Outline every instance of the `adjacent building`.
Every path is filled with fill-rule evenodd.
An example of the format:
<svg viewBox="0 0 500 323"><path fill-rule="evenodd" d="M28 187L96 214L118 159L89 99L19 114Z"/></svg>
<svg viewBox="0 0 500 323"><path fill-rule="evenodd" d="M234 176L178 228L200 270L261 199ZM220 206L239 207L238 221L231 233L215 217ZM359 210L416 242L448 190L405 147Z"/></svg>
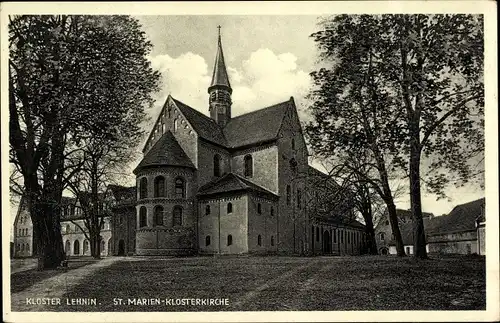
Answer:
<svg viewBox="0 0 500 323"><path fill-rule="evenodd" d="M426 248L428 253L441 254L485 254L485 243L484 239L485 233L485 199L483 198L456 206L448 215L436 216L430 213L423 213L423 220L427 243ZM377 241L377 246L380 254L396 254L395 240L387 217L387 215L380 220L375 229ZM413 223L410 210L397 210L400 229L405 250L408 255L412 255L414 242Z"/></svg>

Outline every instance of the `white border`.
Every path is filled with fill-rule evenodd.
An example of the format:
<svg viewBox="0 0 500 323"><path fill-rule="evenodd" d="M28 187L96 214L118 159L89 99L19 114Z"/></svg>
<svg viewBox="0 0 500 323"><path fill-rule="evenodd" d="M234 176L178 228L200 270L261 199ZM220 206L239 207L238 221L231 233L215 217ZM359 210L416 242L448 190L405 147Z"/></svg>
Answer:
<svg viewBox="0 0 500 323"><path fill-rule="evenodd" d="M490 1L396 1L312 2L192 2L188 3L174 2L168 3L138 2L118 3L114 2L88 3L83 2L63 3L45 2L1 3L0 27L1 33L1 75L2 101L1 118L3 131L1 132L2 188L3 201L2 205L3 286L3 295L4 321L9 322L148 322L171 321L183 322L202 321L241 322L264 321L388 321L495 321L500 319L499 304L499 257L498 230L499 226L498 207L498 132L497 53L496 2ZM62 313L58 312L36 313L10 312L10 268L9 249L11 222L9 197L8 166L8 116L8 95L6 95L8 84L8 46L7 27L9 14L118 14L151 15L319 15L338 13L463 13L484 14L485 32L485 98L486 156L485 160L487 232L486 236L487 256L487 311L365 311L331 312L200 312L194 313L158 312Z"/></svg>

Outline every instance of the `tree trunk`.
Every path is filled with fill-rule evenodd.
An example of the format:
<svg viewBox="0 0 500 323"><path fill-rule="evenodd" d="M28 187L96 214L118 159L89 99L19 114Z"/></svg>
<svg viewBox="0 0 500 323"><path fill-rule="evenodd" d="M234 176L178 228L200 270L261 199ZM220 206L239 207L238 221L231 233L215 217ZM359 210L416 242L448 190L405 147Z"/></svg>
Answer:
<svg viewBox="0 0 500 323"><path fill-rule="evenodd" d="M402 257L406 256L406 254L404 250L404 245L402 239L401 233L399 229L398 219L395 205L391 197L388 201L387 199L386 202L388 209L389 219L391 226L392 231L395 237L396 245L397 256Z"/></svg>
<svg viewBox="0 0 500 323"><path fill-rule="evenodd" d="M365 229L367 241L367 245L368 253L372 255L377 255L378 253L375 236L375 231L374 229L372 216L370 215L369 217L365 217L365 225L366 223Z"/></svg>
<svg viewBox="0 0 500 323"><path fill-rule="evenodd" d="M32 215L35 236L38 260L38 270L53 269L57 268L61 263L64 258L64 252L61 232L60 229L59 217L57 215L58 210L55 203L43 202L36 202L33 206L33 217Z"/></svg>
<svg viewBox="0 0 500 323"><path fill-rule="evenodd" d="M411 146L410 167L410 189L411 209L413 217L414 250L414 256L423 259L427 259L426 240L422 214L421 198L420 175L420 150L415 143Z"/></svg>

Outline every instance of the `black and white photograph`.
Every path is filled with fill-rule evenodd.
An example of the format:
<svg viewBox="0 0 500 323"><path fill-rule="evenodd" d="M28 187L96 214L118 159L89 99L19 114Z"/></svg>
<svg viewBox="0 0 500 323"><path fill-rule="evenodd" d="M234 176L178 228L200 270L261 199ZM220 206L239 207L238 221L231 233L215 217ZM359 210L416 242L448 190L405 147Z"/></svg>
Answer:
<svg viewBox="0 0 500 323"><path fill-rule="evenodd" d="M499 305L498 172L496 4L488 1L469 2L467 6L452 2L352 2L305 3L176 3L58 4L2 4L2 219L4 322L224 321L419 320L455 321L500 319Z"/></svg>

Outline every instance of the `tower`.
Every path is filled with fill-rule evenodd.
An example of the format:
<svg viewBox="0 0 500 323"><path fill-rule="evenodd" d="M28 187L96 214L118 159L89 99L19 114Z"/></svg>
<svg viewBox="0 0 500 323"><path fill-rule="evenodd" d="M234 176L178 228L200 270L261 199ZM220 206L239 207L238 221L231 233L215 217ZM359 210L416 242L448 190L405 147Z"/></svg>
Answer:
<svg viewBox="0 0 500 323"><path fill-rule="evenodd" d="M232 89L230 85L227 70L225 64L221 41L220 26L218 26L218 45L211 84L208 89L209 97L209 107L210 117L223 127L228 123L231 118L231 106L232 102L231 99Z"/></svg>

